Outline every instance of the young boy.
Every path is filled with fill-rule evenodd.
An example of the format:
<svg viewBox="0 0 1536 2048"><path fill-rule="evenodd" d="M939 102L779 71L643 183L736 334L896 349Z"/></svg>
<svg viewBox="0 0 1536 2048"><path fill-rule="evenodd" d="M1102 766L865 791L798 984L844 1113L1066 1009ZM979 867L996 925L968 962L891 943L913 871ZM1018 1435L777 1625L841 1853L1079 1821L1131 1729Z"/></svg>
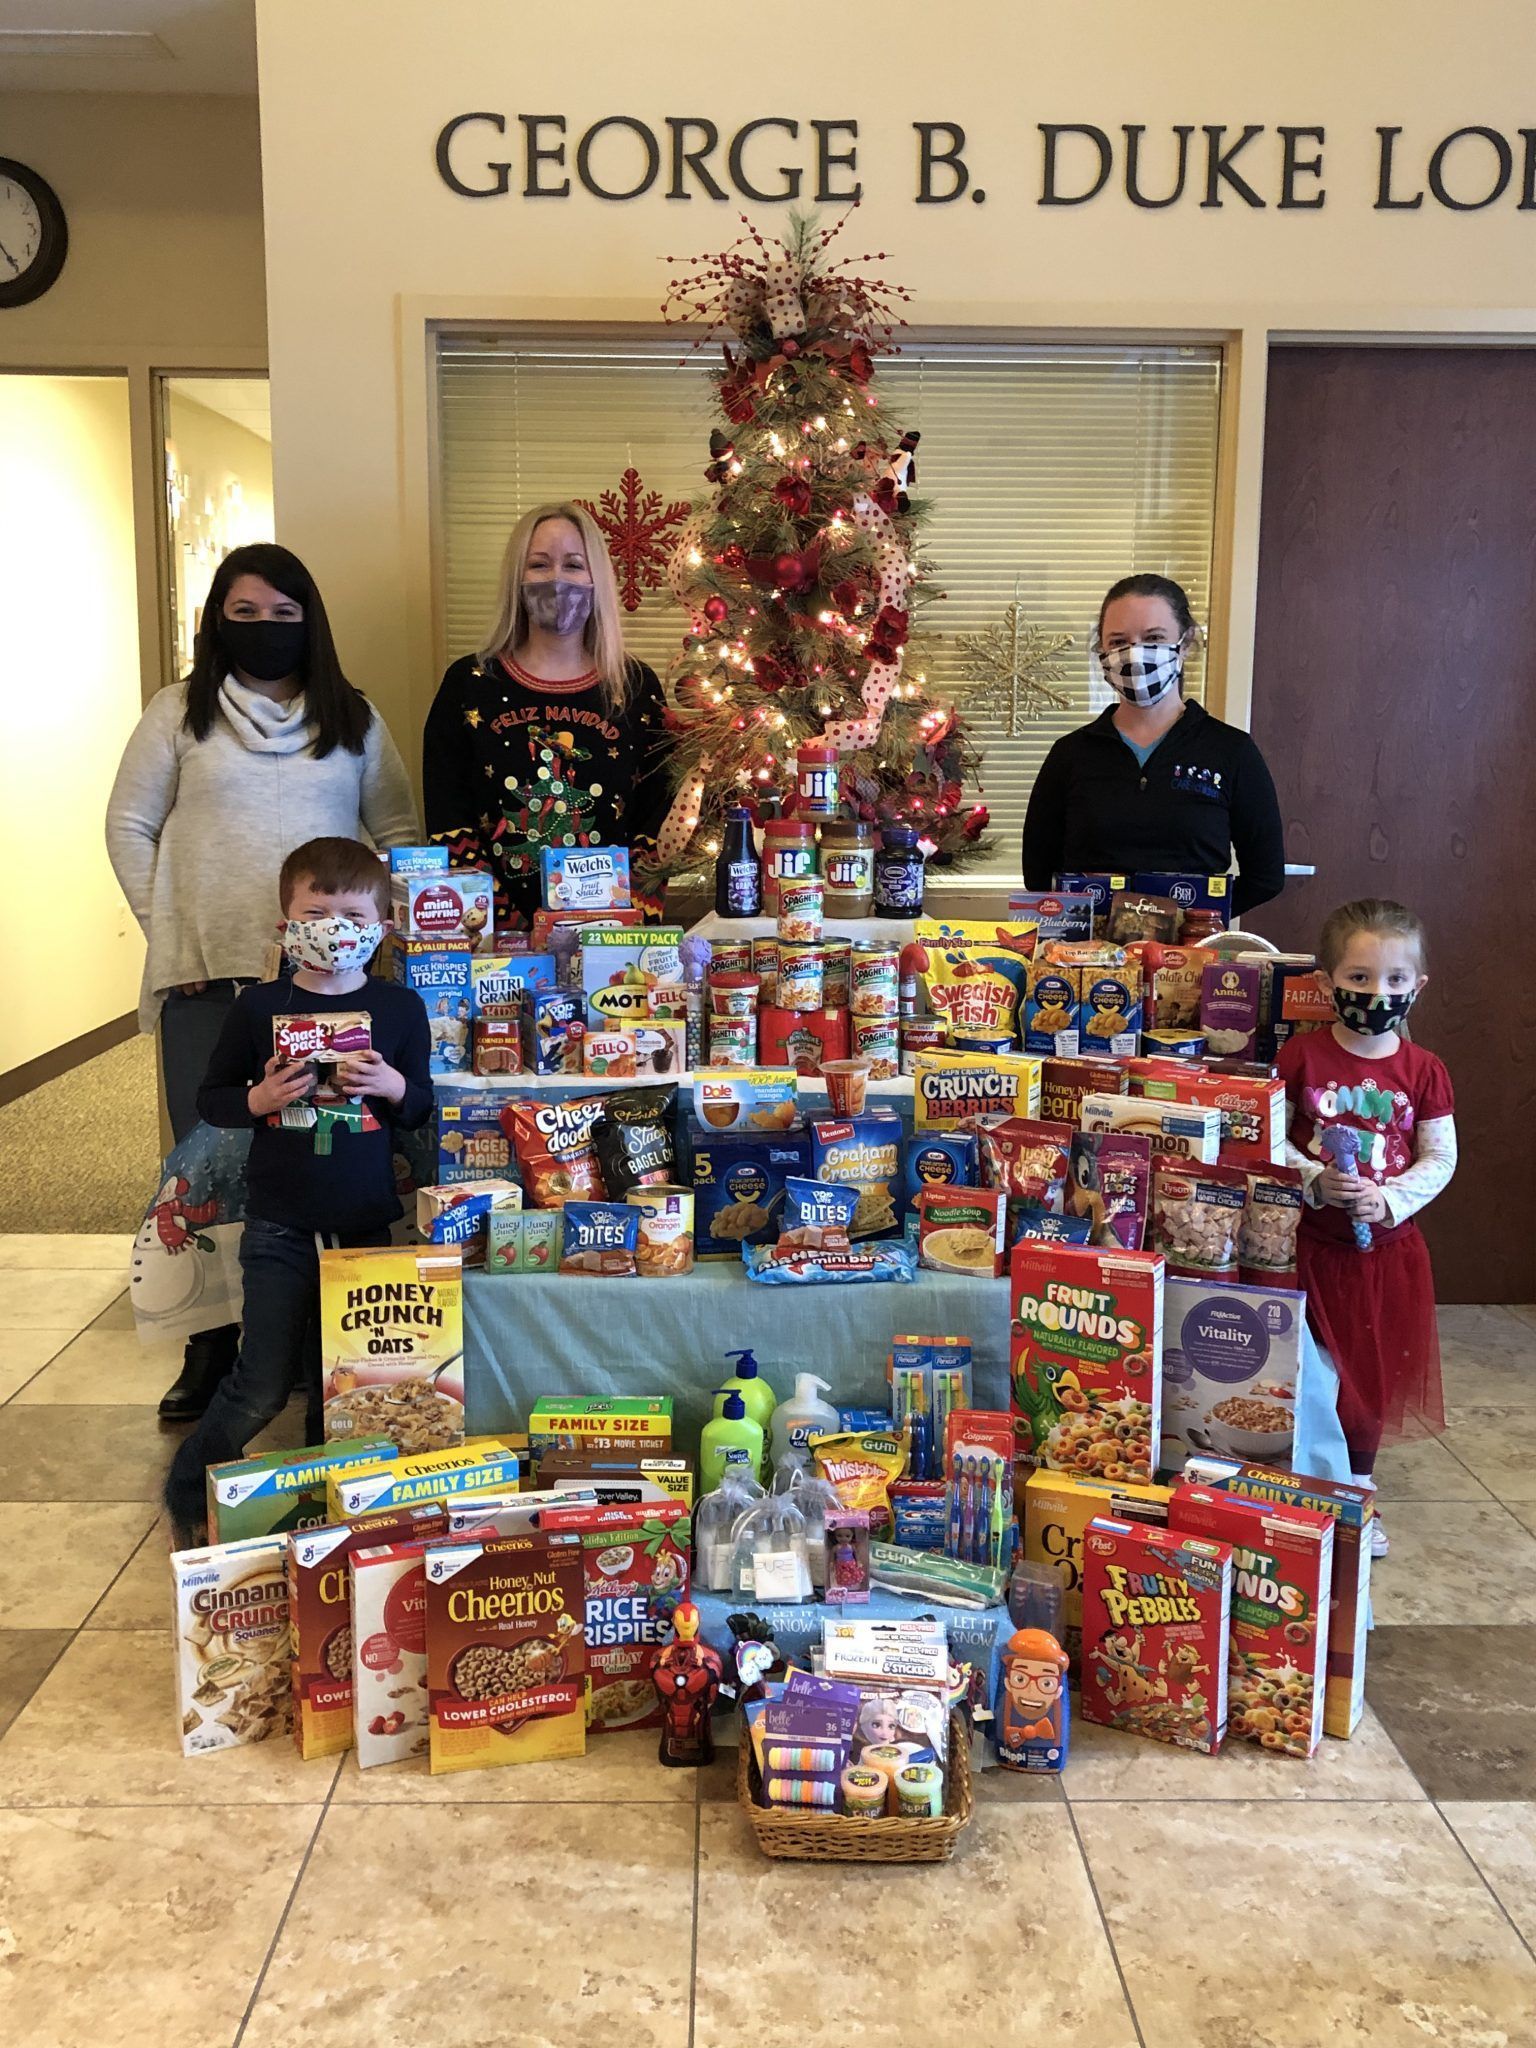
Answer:
<svg viewBox="0 0 1536 2048"><path fill-rule="evenodd" d="M241 1351L199 1423L179 1449L166 1481L166 1502L179 1547L205 1541L204 1470L209 1465L236 1458L284 1406L294 1385L303 1383L310 1401L310 1442L319 1435L319 1248L325 1246L382 1245L402 1212L394 1181L392 1128L416 1129L433 1110L427 1013L418 994L365 972L382 938L389 904L388 873L378 855L354 839L321 837L290 853L279 877L283 946L294 972L240 991L217 1044L198 1095L199 1114L212 1126L251 1129L245 1224L240 1251L244 1283ZM327 1077L325 1093L344 1112L338 1120L322 1109L283 1120L283 1112L306 1108L317 1087L316 1068L306 1061L285 1062L274 1050L274 1018L354 1011L369 1015L371 1049L345 1052Z"/></svg>

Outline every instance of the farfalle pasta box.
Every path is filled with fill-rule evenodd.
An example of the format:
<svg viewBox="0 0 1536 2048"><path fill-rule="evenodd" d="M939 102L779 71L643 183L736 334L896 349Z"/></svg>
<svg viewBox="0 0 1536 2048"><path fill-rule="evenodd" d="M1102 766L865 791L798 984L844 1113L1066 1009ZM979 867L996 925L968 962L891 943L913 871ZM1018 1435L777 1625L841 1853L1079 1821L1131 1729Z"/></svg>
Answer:
<svg viewBox="0 0 1536 2048"><path fill-rule="evenodd" d="M1011 1257L1010 1381L1018 1459L1029 1466L1146 1485L1152 1479L1160 1425L1164 1284L1164 1261L1158 1253L1107 1250L1026 1239L1014 1246Z"/></svg>
<svg viewBox="0 0 1536 2048"><path fill-rule="evenodd" d="M1220 1746L1227 1724L1229 1625L1232 1587L1232 1550L1227 1543L1123 1521L1095 1517L1084 1534L1082 1641L1079 1710L1085 1719L1212 1755Z"/></svg>

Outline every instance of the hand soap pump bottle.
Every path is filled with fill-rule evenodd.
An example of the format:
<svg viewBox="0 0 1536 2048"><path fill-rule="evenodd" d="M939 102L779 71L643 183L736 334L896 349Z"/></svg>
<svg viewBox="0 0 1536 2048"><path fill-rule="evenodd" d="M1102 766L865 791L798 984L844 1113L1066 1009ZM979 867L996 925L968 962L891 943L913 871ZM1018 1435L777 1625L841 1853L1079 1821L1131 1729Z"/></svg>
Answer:
<svg viewBox="0 0 1536 2048"><path fill-rule="evenodd" d="M714 1391L723 1395L723 1411L706 1424L701 1434L698 1481L701 1494L718 1488L728 1466L740 1467L749 1477L755 1477L762 1465L764 1440L762 1428L748 1416L742 1394L728 1388Z"/></svg>
<svg viewBox="0 0 1536 2048"><path fill-rule="evenodd" d="M829 1384L812 1373L802 1372L797 1375L793 1395L775 1408L772 1420L772 1452L775 1469L785 1460L808 1462L809 1439L812 1435L835 1432L841 1424L837 1410L816 1394L830 1392Z"/></svg>
<svg viewBox="0 0 1536 2048"><path fill-rule="evenodd" d="M724 1389L738 1393L744 1402L748 1417L756 1422L767 1438L777 1402L773 1389L763 1376L751 1349L726 1352L726 1358L739 1361L736 1371L723 1382ZM719 1418L723 1413L723 1395L716 1395L714 1414Z"/></svg>

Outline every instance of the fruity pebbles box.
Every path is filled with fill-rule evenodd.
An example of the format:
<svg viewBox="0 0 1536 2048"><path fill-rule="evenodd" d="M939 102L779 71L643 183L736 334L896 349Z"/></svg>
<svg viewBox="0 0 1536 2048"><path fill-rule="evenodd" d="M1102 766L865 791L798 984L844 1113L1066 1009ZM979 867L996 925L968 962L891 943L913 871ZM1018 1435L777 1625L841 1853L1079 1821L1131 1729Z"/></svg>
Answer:
<svg viewBox="0 0 1536 2048"><path fill-rule="evenodd" d="M1026 1238L1011 1253L1010 1381L1019 1459L1031 1465L1139 1484L1151 1481L1160 1414L1164 1263L1158 1253L1118 1252Z"/></svg>
<svg viewBox="0 0 1536 2048"><path fill-rule="evenodd" d="M1220 1746L1227 1720L1228 1637L1233 1555L1227 1543L1096 1517L1085 1531L1080 1711L1086 1719L1201 1752L1214 1753Z"/></svg>

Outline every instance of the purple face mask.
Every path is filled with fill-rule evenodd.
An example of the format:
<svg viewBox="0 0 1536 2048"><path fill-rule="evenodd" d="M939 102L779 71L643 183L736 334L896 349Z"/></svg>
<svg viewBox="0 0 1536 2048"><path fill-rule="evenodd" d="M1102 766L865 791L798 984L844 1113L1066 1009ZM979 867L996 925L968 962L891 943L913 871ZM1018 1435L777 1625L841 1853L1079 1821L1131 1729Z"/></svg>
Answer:
<svg viewBox="0 0 1536 2048"><path fill-rule="evenodd" d="M531 623L546 631L567 634L583 628L591 615L593 600L592 585L556 578L547 580L524 581L521 586L522 603Z"/></svg>

